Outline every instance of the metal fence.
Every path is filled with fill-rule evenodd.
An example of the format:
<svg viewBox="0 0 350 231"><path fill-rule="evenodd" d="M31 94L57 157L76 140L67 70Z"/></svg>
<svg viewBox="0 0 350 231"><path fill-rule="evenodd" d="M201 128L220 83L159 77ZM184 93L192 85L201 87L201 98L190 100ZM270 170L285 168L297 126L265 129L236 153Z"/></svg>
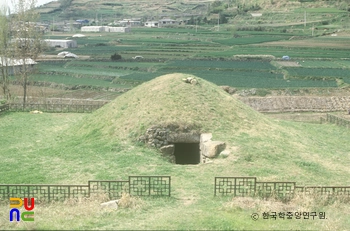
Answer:
<svg viewBox="0 0 350 231"><path fill-rule="evenodd" d="M287 201L293 198L296 193L315 194L331 196L347 196L350 200L350 186L296 186L296 182L257 182L257 177L215 177L214 195L231 196L237 196L244 197L248 196L275 197Z"/></svg>
<svg viewBox="0 0 350 231"><path fill-rule="evenodd" d="M15 112L27 112L36 110L44 112L59 113L90 113L98 109L104 105L105 104L93 105L84 105L64 104L26 104L23 108L23 104L17 104L11 103L13 104L8 104L8 111Z"/></svg>
<svg viewBox="0 0 350 231"><path fill-rule="evenodd" d="M0 184L0 201L8 201L11 197L26 198L24 197L35 198L38 203L42 202L61 201L61 202L70 199L87 198L92 195L100 193L106 193L111 200L121 198L123 191L133 196L170 196L171 184L170 176L129 176L129 180L125 181L106 181L94 180L88 181L88 185L45 185L23 184Z"/></svg>
<svg viewBox="0 0 350 231"><path fill-rule="evenodd" d="M332 123L333 123L337 125L342 126L349 128L350 128L350 121L339 117L334 115L329 114L327 113L326 121Z"/></svg>

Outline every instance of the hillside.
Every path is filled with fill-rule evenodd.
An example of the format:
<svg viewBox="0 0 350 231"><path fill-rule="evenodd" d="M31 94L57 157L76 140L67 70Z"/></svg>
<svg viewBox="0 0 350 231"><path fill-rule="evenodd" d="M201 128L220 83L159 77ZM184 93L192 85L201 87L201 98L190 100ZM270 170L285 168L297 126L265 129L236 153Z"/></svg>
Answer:
<svg viewBox="0 0 350 231"><path fill-rule="evenodd" d="M200 130L203 132L212 132L221 139L226 139L227 131L238 132L246 132L263 135L269 133L273 130L274 125L269 119L232 97L217 86L200 78L197 85L188 84L182 81L182 78L195 77L187 74L169 74L154 79L140 85L125 93L113 101L97 111L83 122L81 133L89 133L97 131L102 135L116 137L120 139L131 138L136 139L150 127L154 125L161 125L165 127L169 125L177 125L181 127L187 127Z"/></svg>
<svg viewBox="0 0 350 231"><path fill-rule="evenodd" d="M49 3L38 8L38 12L41 13L41 20L52 21L54 17L56 21L63 20L74 20L84 18L94 21L97 17L99 22L108 23L125 18L131 18L156 19L160 17L180 17L188 20L193 14L195 16L200 15L209 19L216 16L218 12L225 15L230 18L234 18L237 15L244 15L248 12L252 12L257 11L262 12L277 13L276 17L286 21L285 14L290 13L298 12L298 10L303 13L304 9L323 8L323 12L333 13L340 12L339 10L347 10L349 6L345 3L340 1L293 1L283 0L279 1L265 0L216 1L212 0L190 0L174 1L170 0L162 1L146 1L122 0L117 2L110 0L93 1L93 0L61 0ZM320 12L317 9L314 13ZM310 15L311 19L315 16ZM216 2L222 2L218 5Z"/></svg>

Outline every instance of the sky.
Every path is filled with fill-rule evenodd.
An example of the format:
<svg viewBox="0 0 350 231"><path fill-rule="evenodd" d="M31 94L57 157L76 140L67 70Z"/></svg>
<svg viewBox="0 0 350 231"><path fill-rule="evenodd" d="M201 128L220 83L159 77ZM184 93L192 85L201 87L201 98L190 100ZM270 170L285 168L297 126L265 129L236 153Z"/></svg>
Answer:
<svg viewBox="0 0 350 231"><path fill-rule="evenodd" d="M11 7L11 2L14 1L14 0L0 0L0 7L2 7L6 5L10 5ZM47 3L53 1L57 1L55 0L37 0L37 6L39 6ZM18 0L15 0L16 1Z"/></svg>

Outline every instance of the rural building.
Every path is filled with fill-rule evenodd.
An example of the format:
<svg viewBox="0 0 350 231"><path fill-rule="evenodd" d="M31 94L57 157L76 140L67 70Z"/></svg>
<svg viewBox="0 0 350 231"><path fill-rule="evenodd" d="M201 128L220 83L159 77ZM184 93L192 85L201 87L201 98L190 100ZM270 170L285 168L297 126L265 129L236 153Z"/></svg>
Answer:
<svg viewBox="0 0 350 231"><path fill-rule="evenodd" d="M159 21L147 21L146 23L145 21L145 26L148 27L159 27Z"/></svg>
<svg viewBox="0 0 350 231"><path fill-rule="evenodd" d="M145 26L148 27L163 27L171 25L179 25L179 22L175 20L171 19L162 19L158 21L149 21L145 22Z"/></svg>
<svg viewBox="0 0 350 231"><path fill-rule="evenodd" d="M179 24L178 21L171 19L162 19L160 20L159 21L160 26L177 25Z"/></svg>
<svg viewBox="0 0 350 231"><path fill-rule="evenodd" d="M118 21L117 23L122 26L125 27L130 27L141 26L141 22L140 20L126 19L121 20L123 21Z"/></svg>
<svg viewBox="0 0 350 231"><path fill-rule="evenodd" d="M85 20L78 19L80 20L76 20L77 23L84 24L89 24L89 20L85 19Z"/></svg>
<svg viewBox="0 0 350 231"><path fill-rule="evenodd" d="M109 31L108 32L126 33L131 32L130 28L128 27L109 27Z"/></svg>
<svg viewBox="0 0 350 231"><path fill-rule="evenodd" d="M104 30L104 27L100 26L83 26L85 27L81 27L81 32L104 32L105 28Z"/></svg>
<svg viewBox="0 0 350 231"><path fill-rule="evenodd" d="M77 42L74 40L58 40L46 39L45 42L49 45L47 46L53 47L70 48L76 48L77 46Z"/></svg>
<svg viewBox="0 0 350 231"><path fill-rule="evenodd" d="M26 70L30 71L34 69L34 65L38 64L33 60L29 58L25 59L26 60L19 59L1 58L0 56L0 67L4 66L8 66L8 73L9 75L13 75L20 72L22 70L23 66L23 62L24 62L26 66ZM1 71L0 73L1 75Z"/></svg>

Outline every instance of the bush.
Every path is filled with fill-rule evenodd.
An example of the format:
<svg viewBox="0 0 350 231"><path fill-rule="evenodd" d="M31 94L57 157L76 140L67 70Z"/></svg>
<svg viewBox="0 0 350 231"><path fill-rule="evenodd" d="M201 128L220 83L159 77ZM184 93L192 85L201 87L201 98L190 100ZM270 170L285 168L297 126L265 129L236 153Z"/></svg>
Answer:
<svg viewBox="0 0 350 231"><path fill-rule="evenodd" d="M118 54L118 53L114 53L116 54L111 55L111 60L116 61L122 59L121 55Z"/></svg>

